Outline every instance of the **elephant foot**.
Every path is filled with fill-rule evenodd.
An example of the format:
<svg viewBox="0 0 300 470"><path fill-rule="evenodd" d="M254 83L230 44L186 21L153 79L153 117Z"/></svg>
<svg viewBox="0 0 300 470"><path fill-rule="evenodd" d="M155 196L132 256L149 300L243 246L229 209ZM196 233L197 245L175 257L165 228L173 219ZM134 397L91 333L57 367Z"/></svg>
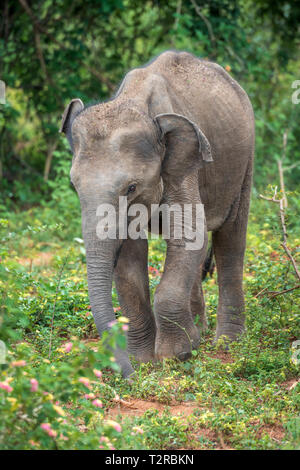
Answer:
<svg viewBox="0 0 300 470"><path fill-rule="evenodd" d="M129 354L133 356L137 362L142 363L154 362L155 360L155 355L154 348L150 350L140 349L142 350L132 350L128 349Z"/></svg>
<svg viewBox="0 0 300 470"><path fill-rule="evenodd" d="M114 351L114 356L117 363L120 366L123 378L127 379L131 379L134 376L135 372L132 366L128 356L127 352L118 348Z"/></svg>
<svg viewBox="0 0 300 470"><path fill-rule="evenodd" d="M215 346L219 340L223 340L222 341L226 349L228 349L229 344L232 342L239 341L245 330L244 322L242 320L241 322L233 323L230 322L218 324L215 338L213 342Z"/></svg>
<svg viewBox="0 0 300 470"><path fill-rule="evenodd" d="M198 348L200 343L200 337L199 330L194 325L189 328L184 328L176 334L171 335L162 331L158 331L156 339L155 348L155 355L158 360L165 358L176 358L182 361L189 359L192 355L192 350Z"/></svg>
<svg viewBox="0 0 300 470"><path fill-rule="evenodd" d="M155 336L156 332L154 330L147 333L147 335L142 334L138 336L138 340L134 337L128 337L128 353L134 357L137 362L142 363L147 363L155 360Z"/></svg>

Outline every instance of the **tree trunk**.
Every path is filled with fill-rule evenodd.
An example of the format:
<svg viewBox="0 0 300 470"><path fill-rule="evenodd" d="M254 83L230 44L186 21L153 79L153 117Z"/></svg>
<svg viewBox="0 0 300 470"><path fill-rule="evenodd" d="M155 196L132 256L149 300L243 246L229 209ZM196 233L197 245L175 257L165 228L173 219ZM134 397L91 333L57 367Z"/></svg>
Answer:
<svg viewBox="0 0 300 470"><path fill-rule="evenodd" d="M49 174L51 170L51 165L53 157L53 154L56 149L57 145L57 142L55 141L48 143L46 162L45 161L44 174L44 181L48 181L49 177Z"/></svg>

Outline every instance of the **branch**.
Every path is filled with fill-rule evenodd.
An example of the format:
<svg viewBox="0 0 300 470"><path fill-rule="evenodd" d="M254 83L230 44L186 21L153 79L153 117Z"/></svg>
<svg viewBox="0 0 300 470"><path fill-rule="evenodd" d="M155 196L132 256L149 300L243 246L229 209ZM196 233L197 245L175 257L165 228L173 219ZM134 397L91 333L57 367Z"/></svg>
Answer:
<svg viewBox="0 0 300 470"><path fill-rule="evenodd" d="M213 46L215 49L216 42L216 38L215 38L211 24L207 18L205 17L201 11L200 7L197 4L195 0L191 0L191 2L196 12L200 17L205 24L207 28L212 44L213 42Z"/></svg>
<svg viewBox="0 0 300 470"><path fill-rule="evenodd" d="M285 217L284 196L280 199L276 199L277 191L277 187L275 187L274 194L272 198L269 198L262 195L260 195L260 198L272 202L279 204L279 207L281 223L283 235L283 241L281 245L284 249L294 268L296 274L299 280L300 280L300 273L298 269L297 264L289 249L287 245L287 238L288 236L286 226Z"/></svg>
<svg viewBox="0 0 300 470"><path fill-rule="evenodd" d="M280 295L290 292L296 289L300 288L300 284L297 285L289 289L284 290L279 292L268 292L268 294L272 294L271 297L272 298L277 296Z"/></svg>
<svg viewBox="0 0 300 470"><path fill-rule="evenodd" d="M260 296L266 291L267 287L264 288L255 295L254 298L258 298Z"/></svg>
<svg viewBox="0 0 300 470"><path fill-rule="evenodd" d="M182 0L177 0L176 13L176 17L174 27L175 30L178 29L179 22L179 18L181 14L182 4Z"/></svg>
<svg viewBox="0 0 300 470"><path fill-rule="evenodd" d="M44 170L44 181L48 181L49 175L51 169L51 165L54 151L55 151L58 144L57 140L50 142L48 145L47 151L47 155Z"/></svg>
<svg viewBox="0 0 300 470"><path fill-rule="evenodd" d="M38 59L40 63L46 81L53 86L55 86L54 82L48 74L46 65L42 49L40 38L40 33L47 33L46 29L41 26L38 20L32 12L26 0L19 0L19 2L26 12L30 18L33 24L33 28L34 38L36 48Z"/></svg>
<svg viewBox="0 0 300 470"><path fill-rule="evenodd" d="M43 27L40 23L38 19L33 13L26 0L19 0L19 2L26 12L31 19L36 28L38 29L40 33L44 33L45 34L54 42L61 47L63 46L48 32L46 28ZM64 48L65 49L66 49L65 45Z"/></svg>
<svg viewBox="0 0 300 470"><path fill-rule="evenodd" d="M41 172L40 174L35 168L34 168L27 163L27 162L17 155L13 153L11 154L12 158L13 158L17 160L26 168L32 173L36 174L38 177L42 178Z"/></svg>
<svg viewBox="0 0 300 470"><path fill-rule="evenodd" d="M39 62L40 62L41 68L45 77L45 80L52 85L54 85L54 84L51 78L48 74L46 64L45 62L41 44L40 39L40 34L36 26L34 24L34 36L36 48L36 50Z"/></svg>
<svg viewBox="0 0 300 470"><path fill-rule="evenodd" d="M68 47L65 46L65 44L57 40L53 35L49 33L47 29L43 26L41 24L37 17L34 15L27 2L27 0L19 0L19 2L26 12L31 19L34 25L34 31L44 34L55 44L60 48L64 50L68 50ZM106 85L109 91L114 91L115 87L111 81L107 78L103 76L102 72L100 70L96 70L86 65L83 61L79 61L79 64L85 67L91 74L97 78ZM40 60L43 71L45 67Z"/></svg>
<svg viewBox="0 0 300 470"><path fill-rule="evenodd" d="M285 243L280 244L282 245L287 255L292 263L296 274L299 280L300 280L300 273L297 266L296 262L287 246L286 245Z"/></svg>
<svg viewBox="0 0 300 470"><path fill-rule="evenodd" d="M288 171L299 166L300 164L300 162L297 162L287 167L285 167L283 168L283 172Z"/></svg>
<svg viewBox="0 0 300 470"><path fill-rule="evenodd" d="M278 203L281 201L278 199L276 199L277 191L277 185L274 190L274 194L272 198L269 198L264 196L260 194L260 198L261 198L268 201Z"/></svg>
<svg viewBox="0 0 300 470"><path fill-rule="evenodd" d="M245 64L244 62L239 56L229 45L225 45L225 48L232 57L236 58L240 65L241 65L243 71L244 69L245 71Z"/></svg>
<svg viewBox="0 0 300 470"><path fill-rule="evenodd" d="M285 189L284 178L283 174L284 172L283 166L283 162L286 157L287 140L288 136L288 130L285 130L284 134L283 135L283 147L282 158L278 160L278 167L280 182L281 191L283 195L283 205L285 209L288 205Z"/></svg>
<svg viewBox="0 0 300 470"><path fill-rule="evenodd" d="M283 135L283 147L282 162L285 159L286 155L287 142L288 136L288 129L286 129Z"/></svg>
<svg viewBox="0 0 300 470"><path fill-rule="evenodd" d="M85 64L84 65L81 61L81 65L82 65L94 76L99 79L99 81L104 83L107 87L109 91L113 92L114 91L116 87L115 86L108 78L104 76L100 70L96 70L93 68L91 68Z"/></svg>
<svg viewBox="0 0 300 470"><path fill-rule="evenodd" d="M48 358L50 359L51 358L52 348L52 340L54 325L54 318L56 310L56 305L59 291L62 278L64 269L68 262L69 256L70 251L68 251L67 255L63 261L58 277L55 294L54 300L53 309L51 320L50 328L49 349Z"/></svg>

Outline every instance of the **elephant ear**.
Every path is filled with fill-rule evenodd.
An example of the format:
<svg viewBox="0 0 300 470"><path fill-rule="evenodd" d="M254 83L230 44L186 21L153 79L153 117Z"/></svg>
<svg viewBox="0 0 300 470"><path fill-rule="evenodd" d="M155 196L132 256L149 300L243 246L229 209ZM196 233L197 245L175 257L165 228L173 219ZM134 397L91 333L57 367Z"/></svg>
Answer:
<svg viewBox="0 0 300 470"><path fill-rule="evenodd" d="M84 109L84 105L82 101L79 99L72 99L71 101L66 108L62 116L62 120L61 125L59 132L66 134L70 131L72 123L76 116Z"/></svg>
<svg viewBox="0 0 300 470"><path fill-rule="evenodd" d="M160 130L162 138L165 138L166 146L166 152L162 166L162 173L177 178L181 178L202 165L202 160L208 162L212 162L211 148L208 140L205 135L196 124L184 116L174 113L158 114L154 120Z"/></svg>

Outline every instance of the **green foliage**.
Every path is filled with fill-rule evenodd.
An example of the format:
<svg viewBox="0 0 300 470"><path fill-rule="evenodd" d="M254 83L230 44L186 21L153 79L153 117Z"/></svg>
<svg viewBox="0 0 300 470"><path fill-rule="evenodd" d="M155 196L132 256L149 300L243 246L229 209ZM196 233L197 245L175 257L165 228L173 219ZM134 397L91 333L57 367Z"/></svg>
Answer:
<svg viewBox="0 0 300 470"><path fill-rule="evenodd" d="M241 342L232 345L228 354L222 352L222 345L211 346L216 323L217 285L214 277L204 282L209 329L203 337L201 346L189 361L183 363L168 359L160 363L135 365L137 373L131 384L111 372L116 368L107 345L124 344L122 316L113 328L111 338L99 341L88 303L84 253L80 239L69 236L64 240L61 226L45 224L54 208L36 208L34 217L32 211L8 214L1 222L0 286L1 302L0 337L8 347L7 363L1 366L0 391L0 447L26 449L96 449L100 448L133 449L167 449L190 448L211 449L223 447L239 449L297 449L299 445L299 367L292 359L292 342L300 337L299 318L299 297L296 290L273 298L267 292L278 292L295 286L295 277L280 244L279 222L275 205L253 198L249 225L245 275L247 331ZM153 240L149 248L149 273L152 299L162 271L165 246L161 240ZM288 224L290 250L296 256L299 224L291 194ZM137 400L136 408L121 406L119 413L109 414L122 404ZM113 289L113 305L120 315L115 289ZM150 409L139 412L139 401ZM102 371L100 379L95 374L94 369ZM35 391L35 380L39 383Z"/></svg>
<svg viewBox="0 0 300 470"><path fill-rule="evenodd" d="M72 343L67 343L73 348L66 358L66 353L63 349L61 357L57 357L55 365L47 359L42 359L39 353L30 345L24 342L18 344L14 349L9 351L9 360L1 375L0 389L1 393L0 409L1 413L0 436L0 449L28 449L32 448L57 449L68 449L76 447L78 449L99 448L101 437L105 437L109 443L120 440L120 434L108 423L104 419L101 401L97 399L97 388L99 380L95 375L100 373L96 366L116 368L116 364L112 362L110 350L100 345L97 352L93 351L75 339ZM95 419L95 414L99 415L97 425L83 434L80 430L80 426L87 428L92 419ZM75 401L80 408L80 415L77 409L69 410L68 403ZM112 337L108 344L113 345L118 338ZM91 392L92 388L96 393Z"/></svg>

